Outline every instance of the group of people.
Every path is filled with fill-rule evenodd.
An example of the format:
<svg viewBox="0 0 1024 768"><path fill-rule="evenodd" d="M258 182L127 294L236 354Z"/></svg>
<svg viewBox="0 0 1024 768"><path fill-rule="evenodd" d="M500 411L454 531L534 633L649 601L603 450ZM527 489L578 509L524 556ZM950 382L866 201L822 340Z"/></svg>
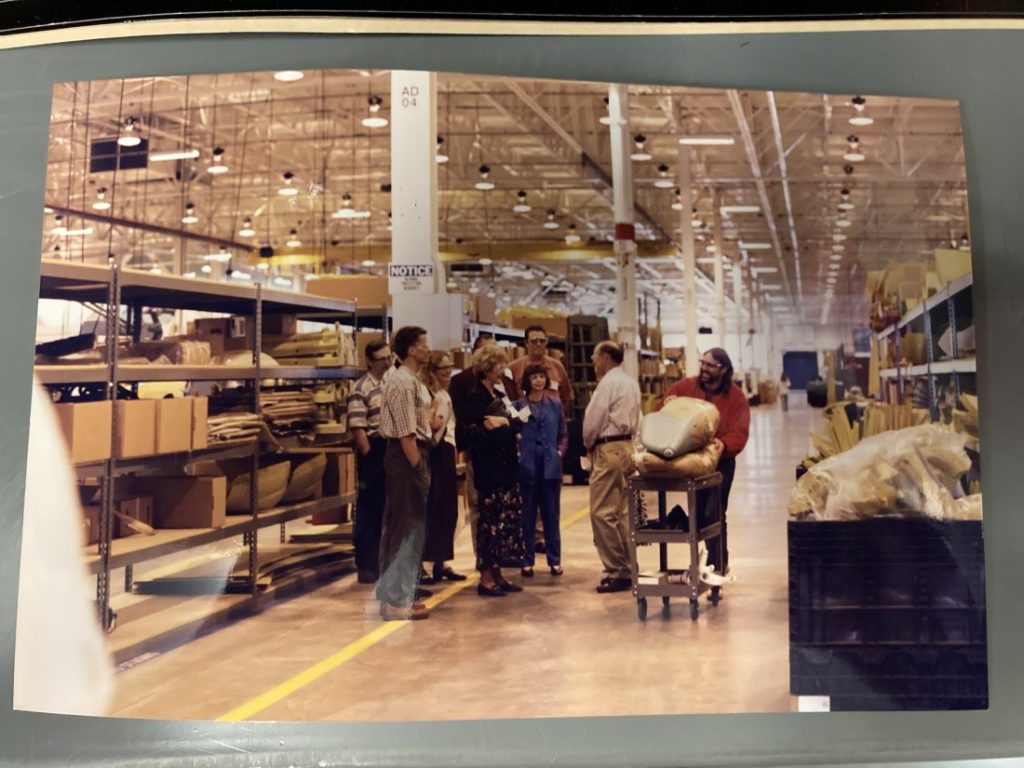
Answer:
<svg viewBox="0 0 1024 768"><path fill-rule="evenodd" d="M521 577L533 578L537 552L543 550L551 576L561 576L560 499L564 458L569 444L566 415L574 394L565 367L548 353L545 329L534 325L525 331L528 355L510 363L503 348L487 337L476 340L470 367L453 377L453 361L445 351L430 351L425 329L408 325L395 332L392 343L372 342L365 349L368 371L353 387L348 403L348 423L357 447L358 487L354 532L356 564L360 583L374 583L384 620L426 619L431 612L422 601L431 594L422 585L468 578L450 568L458 519L456 464L458 452L465 452L468 516L479 579L477 594L497 599L522 590L522 585L509 581L501 569L519 568ZM599 380L584 414L583 442L590 465L590 511L595 545L605 571L596 591L608 593L631 589L627 483L641 416L641 396L638 382L623 370L624 351L618 343L603 340L594 347L592 361ZM717 439L722 441L722 543L726 543L725 508L735 469L735 457L746 445L750 406L732 380L733 368L724 349L705 353L699 377L683 380L671 389L658 407L676 396L702 397L716 404L722 416ZM710 561L721 571L728 567L727 554L723 562Z"/></svg>

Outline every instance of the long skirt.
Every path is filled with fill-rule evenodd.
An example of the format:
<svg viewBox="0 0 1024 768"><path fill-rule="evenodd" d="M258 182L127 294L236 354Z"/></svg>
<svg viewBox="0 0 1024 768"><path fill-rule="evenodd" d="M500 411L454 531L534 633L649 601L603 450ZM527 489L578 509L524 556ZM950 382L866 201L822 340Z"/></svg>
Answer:
<svg viewBox="0 0 1024 768"><path fill-rule="evenodd" d="M426 538L423 556L423 561L438 563L453 560L454 538L458 520L458 497L456 471L456 452L454 446L443 440L439 445L430 450L431 474L431 483L428 496L426 526Z"/></svg>
<svg viewBox="0 0 1024 768"><path fill-rule="evenodd" d="M486 484L482 487L478 480L478 496L479 516L477 538L478 566L481 570L496 566L516 567L521 566L525 551L524 535L522 521L522 501L517 481L510 484Z"/></svg>

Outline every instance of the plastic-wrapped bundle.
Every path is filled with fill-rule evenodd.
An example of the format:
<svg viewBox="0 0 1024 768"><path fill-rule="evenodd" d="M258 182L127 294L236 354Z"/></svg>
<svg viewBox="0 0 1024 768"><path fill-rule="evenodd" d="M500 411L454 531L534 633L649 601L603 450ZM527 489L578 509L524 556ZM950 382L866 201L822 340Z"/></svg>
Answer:
<svg viewBox="0 0 1024 768"><path fill-rule="evenodd" d="M710 474L716 471L723 449L722 442L714 440L701 449L678 457L669 461L649 452L634 453L633 461L639 473L646 476L695 478Z"/></svg>
<svg viewBox="0 0 1024 768"><path fill-rule="evenodd" d="M697 398L677 397L669 402L658 412L648 414L641 420L640 439L648 451L667 460L702 449L713 440L719 424L719 412L712 403Z"/></svg>
<svg viewBox="0 0 1024 768"><path fill-rule="evenodd" d="M870 518L878 514L900 515L911 517L927 516L946 520L963 518L956 501L964 495L958 481L972 466L965 450L965 437L937 425L927 424L884 433L865 439L852 449L823 461L813 467L798 481L790 499L789 510L791 517L799 519L843 520Z"/></svg>

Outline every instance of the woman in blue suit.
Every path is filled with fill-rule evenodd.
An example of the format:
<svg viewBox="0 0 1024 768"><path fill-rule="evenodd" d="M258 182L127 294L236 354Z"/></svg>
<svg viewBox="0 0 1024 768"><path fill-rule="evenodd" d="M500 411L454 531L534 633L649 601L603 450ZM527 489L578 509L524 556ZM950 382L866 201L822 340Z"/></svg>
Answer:
<svg viewBox="0 0 1024 768"><path fill-rule="evenodd" d="M562 481L562 460L568 446L566 418L556 389L552 390L549 376L544 365L540 363L528 366L524 372L523 381L527 395L516 402L516 409L529 408L529 418L523 426L521 434L519 466L523 506L523 522L526 548L521 572L523 577L532 577L535 559L534 536L538 506L543 527L547 561L552 575L559 576L563 573L560 561L560 497Z"/></svg>

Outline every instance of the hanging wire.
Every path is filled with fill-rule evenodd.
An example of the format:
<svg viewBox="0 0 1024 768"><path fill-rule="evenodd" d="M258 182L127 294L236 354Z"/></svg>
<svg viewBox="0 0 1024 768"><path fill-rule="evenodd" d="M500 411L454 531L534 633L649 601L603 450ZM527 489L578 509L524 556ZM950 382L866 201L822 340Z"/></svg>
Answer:
<svg viewBox="0 0 1024 768"><path fill-rule="evenodd" d="M319 196L320 219L318 225L320 260L326 266L328 234L327 207L326 201L328 185L327 179L329 154L330 150L328 142L327 127L326 84L326 70L321 69L320 73L319 94L319 119L317 124L318 138L321 160L320 175L318 181L320 186ZM317 264L312 266L313 273L317 272Z"/></svg>
<svg viewBox="0 0 1024 768"><path fill-rule="evenodd" d="M141 211L141 216L138 211L135 207L135 219L140 222L148 210L148 195L149 183L142 184L143 193ZM138 237L141 237L143 249L145 246L146 237L144 232L140 234L140 230L135 226L131 231L131 239L130 248L134 253L138 247ZM151 81L149 111L149 123L152 125L154 111L156 84L156 78L152 78ZM111 200L112 206L110 210L113 212L113 200ZM153 149L150 144L150 151Z"/></svg>
<svg viewBox="0 0 1024 768"><path fill-rule="evenodd" d="M68 173L67 194L65 200L65 211L70 210L71 202L71 192L75 170L76 152L76 146L75 142L76 136L78 91L80 83L76 82L74 88L74 92L71 116L70 120L71 124L70 143L70 153L68 163ZM65 251L69 246L69 239L65 233L63 242ZM68 221L68 215L66 212L61 220L65 222L65 228ZM70 252L66 255L70 260ZM84 262L84 252L81 256Z"/></svg>
<svg viewBox="0 0 1024 768"><path fill-rule="evenodd" d="M179 165L181 178L179 216L179 244L181 253L186 255L187 247L187 240L185 236L185 225L180 214L185 208L187 202L191 179L190 169L186 164L188 160L179 160ZM190 98L191 76L186 76L182 126L182 140L181 145L182 149L188 148L188 141L190 117L189 111L190 105Z"/></svg>
<svg viewBox="0 0 1024 768"><path fill-rule="evenodd" d="M108 216L112 217L116 200L118 172L121 159L119 146L115 139L114 150L114 165L110 188L110 201L111 207L108 211ZM123 124L123 110L125 83L125 78L120 81L120 88L118 110L118 132ZM113 239L114 227L112 220L108 222L107 245L108 259L113 253ZM86 123L88 131L88 106L91 101L91 90L87 96L87 114ZM91 88L91 81L88 86Z"/></svg>
<svg viewBox="0 0 1024 768"><path fill-rule="evenodd" d="M237 179L235 186L235 202L232 213L230 232L231 232L230 239L234 239L235 234L238 230L238 217L240 213L243 178L245 167L245 161L249 130L247 125L242 128L242 139L238 170L236 175ZM250 76L248 104L252 105L256 73L254 71Z"/></svg>
<svg viewBox="0 0 1024 768"><path fill-rule="evenodd" d="M88 185L89 141L91 93L92 84L91 81L87 84L88 90L85 106L85 167L82 174L82 209L84 213L88 198ZM83 263L86 255L85 240L86 236L83 234L79 236L81 246L80 250ZM86 225L86 219L82 215L80 224L78 228L84 232ZM117 163L115 163L114 173L116 178ZM123 80L121 98L123 99ZM117 154L115 143L115 159Z"/></svg>
<svg viewBox="0 0 1024 768"><path fill-rule="evenodd" d="M211 239L216 237L214 219L214 186L216 182L215 175L211 175L208 186L206 219L208 223L207 230ZM213 84L213 101L211 109L212 114L211 131L209 146L212 155L212 148L218 146L217 139L217 99L219 75L215 73ZM186 271L187 259L183 252L182 271Z"/></svg>

